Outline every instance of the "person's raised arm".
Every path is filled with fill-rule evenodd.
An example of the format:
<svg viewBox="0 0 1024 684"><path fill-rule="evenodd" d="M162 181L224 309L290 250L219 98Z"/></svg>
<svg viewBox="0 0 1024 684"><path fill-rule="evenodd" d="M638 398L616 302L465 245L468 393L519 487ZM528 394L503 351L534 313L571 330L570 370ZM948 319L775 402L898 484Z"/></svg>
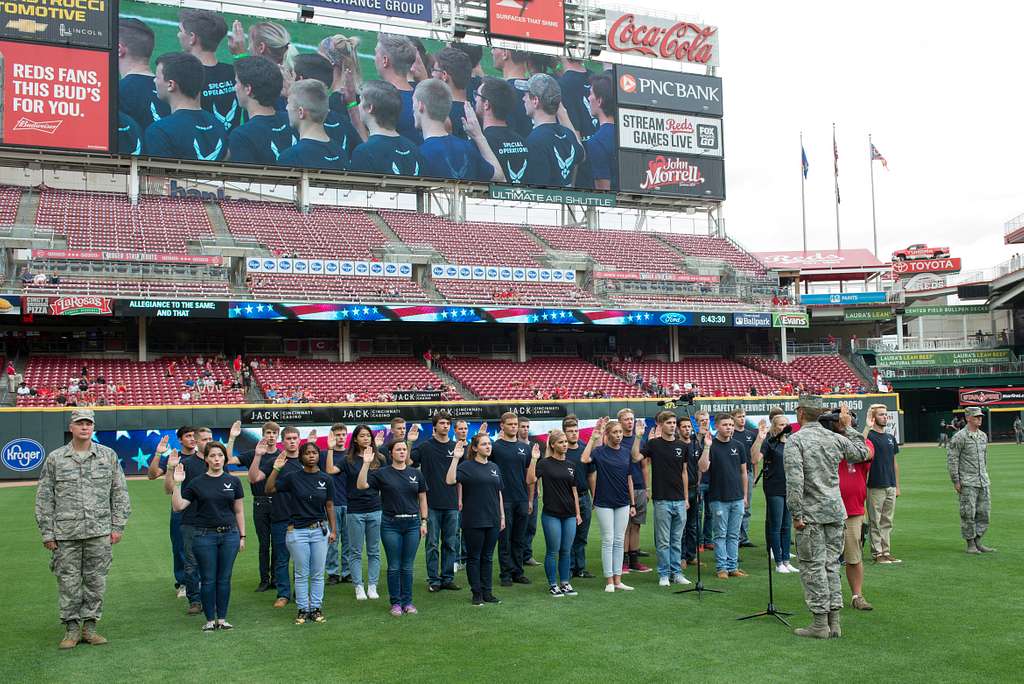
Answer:
<svg viewBox="0 0 1024 684"><path fill-rule="evenodd" d="M164 475L164 471L159 464L163 454L168 450L169 436L165 434L158 444L152 458L150 459L147 470L147 479L154 480Z"/></svg>
<svg viewBox="0 0 1024 684"><path fill-rule="evenodd" d="M592 462L592 451L600 444L605 426L608 422L608 417L606 416L599 419L591 434L590 438L584 450L581 455L581 463L588 464Z"/></svg>
<svg viewBox="0 0 1024 684"><path fill-rule="evenodd" d="M280 471L285 466L287 459L286 453L282 451L275 460L272 471L266 479L265 489L265 493L269 495L275 494L277 490L277 482ZM254 458L254 464L256 461Z"/></svg>
<svg viewBox="0 0 1024 684"><path fill-rule="evenodd" d="M174 488L173 476L173 472L181 462L180 456L177 450L172 450L168 457L166 470L164 476L164 490L166 495L171 495Z"/></svg>
<svg viewBox="0 0 1024 684"><path fill-rule="evenodd" d="M453 451L453 455L445 478L446 484L451 485L457 484L457 470L458 464L464 453L464 447L462 442L458 442ZM461 493L460 495L460 510L461 508Z"/></svg>
<svg viewBox="0 0 1024 684"><path fill-rule="evenodd" d="M232 425L229 431L229 438L226 446L227 450L227 458L226 463L229 465L240 465L239 459L234 454L234 445L237 438L241 433L241 420L236 420Z"/></svg>
<svg viewBox="0 0 1024 684"><path fill-rule="evenodd" d="M698 468L700 473L704 473L708 471L710 466L711 435L706 430L706 428L702 426L698 436L703 436L703 443L702 452L698 462Z"/></svg>
<svg viewBox="0 0 1024 684"><path fill-rule="evenodd" d="M630 457L633 462L641 462L645 457L640 450L642 438L645 431L645 421L642 419L638 419L634 427L634 437Z"/></svg>
<svg viewBox="0 0 1024 684"><path fill-rule="evenodd" d="M467 135L476 146L480 154L487 163L491 165L493 172L492 178L486 180L491 180L495 182L505 182L506 178L502 166L495 155L482 131L478 120L475 113L471 108L466 108L463 120L464 129Z"/></svg>
<svg viewBox="0 0 1024 684"><path fill-rule="evenodd" d="M758 426L758 435L751 448L751 452L750 452L752 464L756 466L762 458L763 455L761 451L763 444L768 433L768 427L767 423L764 419L760 419Z"/></svg>
<svg viewBox="0 0 1024 684"><path fill-rule="evenodd" d="M540 459L540 445L535 443L532 450L530 463L526 475L526 482L529 488L530 501L533 497L533 493L537 479L536 470L537 464Z"/></svg>
<svg viewBox="0 0 1024 684"><path fill-rule="evenodd" d="M182 485L185 479L185 472L183 464L177 462L171 471L170 460L168 463L168 469L173 480L172 499L172 509L176 512L180 512L186 509L190 505L191 501L182 497L181 490Z"/></svg>
<svg viewBox="0 0 1024 684"><path fill-rule="evenodd" d="M376 457L372 447L368 447L361 453L362 464L357 477L356 487L360 490L364 490L369 489L368 476L369 467Z"/></svg>
<svg viewBox="0 0 1024 684"><path fill-rule="evenodd" d="M867 448L865 437L851 427L852 421L852 416L847 405L843 404L840 408L840 423L846 432L838 438L844 458L851 463L863 462L869 460L870 454Z"/></svg>
<svg viewBox="0 0 1024 684"><path fill-rule="evenodd" d="M268 452L268 445L266 440L262 439L256 444L254 455L247 474L249 480L251 484L255 484L264 480L266 476L260 469L261 458Z"/></svg>

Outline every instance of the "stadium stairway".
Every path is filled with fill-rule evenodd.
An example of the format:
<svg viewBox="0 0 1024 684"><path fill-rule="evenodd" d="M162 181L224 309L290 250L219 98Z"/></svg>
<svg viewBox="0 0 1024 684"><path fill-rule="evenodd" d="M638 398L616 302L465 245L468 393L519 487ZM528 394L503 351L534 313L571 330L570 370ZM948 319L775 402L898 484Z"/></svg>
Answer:
<svg viewBox="0 0 1024 684"><path fill-rule="evenodd" d="M34 226L36 223L36 218L40 200L40 193L33 191L27 191L22 193L17 212L15 221L18 226Z"/></svg>
<svg viewBox="0 0 1024 684"><path fill-rule="evenodd" d="M223 213L218 203L208 202L203 202L215 235L218 245L235 245L236 241L228 227Z"/></svg>
<svg viewBox="0 0 1024 684"><path fill-rule="evenodd" d="M453 385L458 392L467 400L479 400L479 397L467 388L454 377L445 371L440 364L436 362L432 364L431 372L442 380L446 384Z"/></svg>
<svg viewBox="0 0 1024 684"><path fill-rule="evenodd" d="M367 214L380 231L381 231L391 244L404 245L404 243L395 231L379 213L375 211L368 211Z"/></svg>

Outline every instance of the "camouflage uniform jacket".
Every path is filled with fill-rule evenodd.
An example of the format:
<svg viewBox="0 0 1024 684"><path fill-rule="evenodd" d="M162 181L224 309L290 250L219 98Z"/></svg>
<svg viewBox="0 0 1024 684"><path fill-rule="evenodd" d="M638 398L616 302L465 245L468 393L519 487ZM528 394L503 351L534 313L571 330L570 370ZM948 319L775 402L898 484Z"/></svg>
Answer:
<svg viewBox="0 0 1024 684"><path fill-rule="evenodd" d="M976 487L986 487L990 485L989 476L987 472L987 437L984 431L979 430L972 432L964 428L953 435L947 446L947 463L951 481L955 484Z"/></svg>
<svg viewBox="0 0 1024 684"><path fill-rule="evenodd" d="M83 457L76 453L70 443L51 452L42 466L35 503L35 516L43 541L75 540L108 535L113 531L122 532L131 511L125 476L115 452L108 447L93 443L89 454Z"/></svg>
<svg viewBox="0 0 1024 684"><path fill-rule="evenodd" d="M851 429L847 429L844 436L833 432L815 421L802 426L800 430L787 439L784 452L784 464L787 492L786 503L794 520L822 524L843 522L846 517L845 508L840 494L838 471L840 461L844 458L849 462L856 463L868 460L869 456L863 435Z"/></svg>

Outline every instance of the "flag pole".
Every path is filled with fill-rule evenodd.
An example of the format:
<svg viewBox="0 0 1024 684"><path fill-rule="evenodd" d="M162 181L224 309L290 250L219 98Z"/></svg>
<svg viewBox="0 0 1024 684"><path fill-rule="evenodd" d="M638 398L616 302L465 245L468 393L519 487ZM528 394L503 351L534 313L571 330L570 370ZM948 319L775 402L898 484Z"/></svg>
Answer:
<svg viewBox="0 0 1024 684"><path fill-rule="evenodd" d="M802 130L800 133L801 157L801 168L800 172L801 178L801 195L802 217L802 240L803 252L807 252L807 235L806 216L805 193L805 186L806 174L803 161L805 154L802 134Z"/></svg>
<svg viewBox="0 0 1024 684"><path fill-rule="evenodd" d="M835 133L835 124L834 121L832 125L833 131L834 167L835 206L836 221L837 250L841 250L840 218L839 209L840 201L838 183L838 156Z"/></svg>
<svg viewBox="0 0 1024 684"><path fill-rule="evenodd" d="M869 144L870 185L871 191L872 221L873 229L873 244L875 257L878 258L877 227L875 197L874 174L873 175L874 163L874 149L871 134L868 134Z"/></svg>

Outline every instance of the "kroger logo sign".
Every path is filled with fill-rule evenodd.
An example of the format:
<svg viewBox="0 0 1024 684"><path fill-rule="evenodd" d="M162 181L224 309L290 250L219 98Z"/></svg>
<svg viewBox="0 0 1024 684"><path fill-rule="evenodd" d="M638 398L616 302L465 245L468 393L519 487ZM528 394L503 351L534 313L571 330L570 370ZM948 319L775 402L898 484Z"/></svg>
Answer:
<svg viewBox="0 0 1024 684"><path fill-rule="evenodd" d="M8 442L0 452L0 459L7 468L20 472L32 471L41 465L46 455L41 444L34 440L25 438L20 438Z"/></svg>

